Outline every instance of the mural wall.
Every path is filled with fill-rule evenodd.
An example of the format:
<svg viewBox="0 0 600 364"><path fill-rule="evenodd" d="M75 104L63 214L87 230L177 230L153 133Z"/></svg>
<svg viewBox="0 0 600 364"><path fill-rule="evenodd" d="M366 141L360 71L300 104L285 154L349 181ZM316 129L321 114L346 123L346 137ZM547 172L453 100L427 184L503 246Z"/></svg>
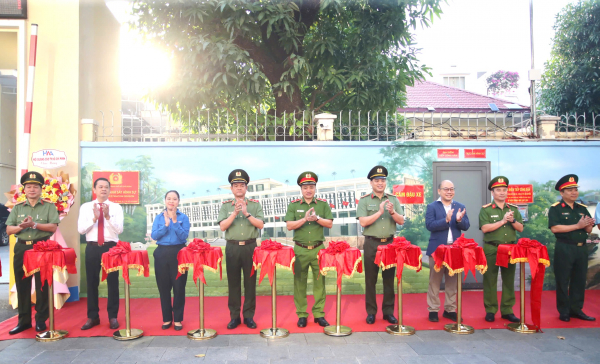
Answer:
<svg viewBox="0 0 600 364"><path fill-rule="evenodd" d="M190 238L197 237L216 244L224 243L216 219L221 202L232 197L226 180L230 171L241 167L250 174L248 197L261 200L267 221L261 237L290 243L292 234L286 230L283 220L288 202L301 195L295 179L302 171L311 170L319 175L318 197L325 198L333 209L335 219L333 228L327 231L327 239L344 239L353 245L362 246L361 229L355 217L357 198L371 191L366 175L375 164L382 164L389 169L388 188L390 193L394 184L416 184L425 186L425 205L404 205L407 222L396 232L425 249L429 238L424 222L425 206L437 197L432 185L432 163L436 161L490 161L492 176L506 175L512 184L533 184L535 201L528 206L528 220L520 236L535 239L547 245L552 258L555 240L547 225L547 211L550 205L561 199L554 187L556 180L568 173L579 174L580 197L593 216L600 197L600 169L594 166L593 156L600 155L600 142L384 142L309 142L281 143L277 142L229 143L82 143L82 190L80 195L83 203L91 200L92 171L140 171L140 205L125 205L125 232L119 237L125 241L153 244L148 237L154 217L164 209L162 205L165 191L172 189L178 190L182 198L180 209L189 216L192 226ZM597 252L597 244L589 244L590 260L587 288L598 288L600 284L600 256ZM545 289L554 289L553 269L546 272ZM469 211L472 229L477 229L477 211ZM438 153L438 149L458 149L458 153ZM597 241L598 228L594 228L590 241ZM414 291L426 291L420 283ZM85 284L82 277L82 292Z"/></svg>

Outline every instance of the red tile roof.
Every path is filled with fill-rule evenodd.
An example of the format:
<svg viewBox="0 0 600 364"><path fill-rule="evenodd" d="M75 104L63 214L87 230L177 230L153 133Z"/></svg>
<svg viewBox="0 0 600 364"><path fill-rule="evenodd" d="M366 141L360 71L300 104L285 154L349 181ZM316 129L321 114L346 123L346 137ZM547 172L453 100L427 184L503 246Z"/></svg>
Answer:
<svg viewBox="0 0 600 364"><path fill-rule="evenodd" d="M407 87L407 100L405 108L397 108L401 112L429 112L428 107L434 107L436 112L492 112L488 104L493 102L501 112L526 112L530 111L529 106L519 105L522 109L510 109L505 105L516 104L512 101L505 100L495 97L488 96L461 89L444 85L429 81L425 81L415 84L415 87Z"/></svg>

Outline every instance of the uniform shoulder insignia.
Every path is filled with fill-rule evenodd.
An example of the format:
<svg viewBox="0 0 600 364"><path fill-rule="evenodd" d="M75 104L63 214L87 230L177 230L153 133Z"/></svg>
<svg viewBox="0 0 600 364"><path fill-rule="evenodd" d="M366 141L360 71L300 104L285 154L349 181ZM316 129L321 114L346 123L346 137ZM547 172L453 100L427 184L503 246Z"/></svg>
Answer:
<svg viewBox="0 0 600 364"><path fill-rule="evenodd" d="M249 201L257 203L259 203L259 201L254 199L249 199Z"/></svg>
<svg viewBox="0 0 600 364"><path fill-rule="evenodd" d="M510 203L507 203L507 205L518 208L518 206L514 204Z"/></svg>
<svg viewBox="0 0 600 364"><path fill-rule="evenodd" d="M361 199L366 197L370 196L370 194L366 194L360 197Z"/></svg>
<svg viewBox="0 0 600 364"><path fill-rule="evenodd" d="M581 203L577 203L576 201L577 204L583 207L586 207L587 209L588 206Z"/></svg>
<svg viewBox="0 0 600 364"><path fill-rule="evenodd" d="M300 197L299 199L292 200L290 203L293 203L301 201Z"/></svg>
<svg viewBox="0 0 600 364"><path fill-rule="evenodd" d="M327 200L319 198L317 198L318 201L327 202Z"/></svg>
<svg viewBox="0 0 600 364"><path fill-rule="evenodd" d="M52 203L53 202L49 199L44 199L46 198L42 199L44 202Z"/></svg>
<svg viewBox="0 0 600 364"><path fill-rule="evenodd" d="M24 203L27 201L25 200L15 203L15 205L19 205Z"/></svg>
<svg viewBox="0 0 600 364"><path fill-rule="evenodd" d="M482 208L486 208L492 205L492 203L488 203L490 204L483 205Z"/></svg>
<svg viewBox="0 0 600 364"><path fill-rule="evenodd" d="M550 206L553 206L551 207L559 205L560 202L556 202Z"/></svg>
<svg viewBox="0 0 600 364"><path fill-rule="evenodd" d="M232 202L234 200L229 199L231 200L226 200L222 202L224 204Z"/></svg>

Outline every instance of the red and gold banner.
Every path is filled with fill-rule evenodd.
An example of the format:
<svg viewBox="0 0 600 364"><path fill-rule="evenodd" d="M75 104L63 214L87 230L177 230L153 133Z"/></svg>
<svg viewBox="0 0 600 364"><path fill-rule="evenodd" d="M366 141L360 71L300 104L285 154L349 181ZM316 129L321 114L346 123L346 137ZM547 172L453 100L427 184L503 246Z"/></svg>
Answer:
<svg viewBox="0 0 600 364"><path fill-rule="evenodd" d="M472 239L466 239L463 233L452 245L441 245L434 251L433 256L435 264L434 268L436 272L440 271L442 266L448 268L450 277L457 273L466 272L464 279L466 279L469 270L475 277L475 269L483 275L487 270L487 261L483 249Z"/></svg>
<svg viewBox="0 0 600 364"><path fill-rule="evenodd" d="M486 157L486 149L464 149L464 157L467 159L485 159Z"/></svg>
<svg viewBox="0 0 600 364"><path fill-rule="evenodd" d="M278 242L270 240L261 241L261 246L255 248L253 255L253 264L252 275L256 270L260 269L261 271L259 279L259 284L261 283L265 275L269 275L269 281L272 286L273 282L273 274L276 268L276 267L294 271L295 254L293 247L283 245Z"/></svg>
<svg viewBox="0 0 600 364"><path fill-rule="evenodd" d="M508 186L508 192L506 202L519 205L522 204L530 204L534 202L533 191L533 185L529 184L512 184Z"/></svg>
<svg viewBox="0 0 600 364"><path fill-rule="evenodd" d="M40 271L40 277L43 285L47 281L50 287L55 279L61 283L66 283L69 274L77 274L76 264L76 254L73 248L63 248L57 241L48 240L46 241L41 241L35 244L32 249L25 252L23 259L24 278L29 277Z"/></svg>
<svg viewBox="0 0 600 364"><path fill-rule="evenodd" d="M459 157L459 149L437 149L437 157L439 158L454 159L458 159Z"/></svg>
<svg viewBox="0 0 600 364"><path fill-rule="evenodd" d="M420 248L412 244L403 237L395 237L392 244L382 245L379 246L376 255L374 263L381 267L384 270L396 267L396 275L398 279L402 279L402 274L404 266L418 272L422 269L422 253Z"/></svg>
<svg viewBox="0 0 600 364"><path fill-rule="evenodd" d="M102 177L109 180L111 186L109 198L110 201L121 204L131 204L136 205L140 203L139 196L140 185L139 184L139 171L93 171L93 181ZM92 200L96 199L95 195L92 191Z"/></svg>
<svg viewBox="0 0 600 364"><path fill-rule="evenodd" d="M363 273L361 252L356 248L351 248L347 242L343 241L331 241L327 249L321 249L318 254L320 273L324 276L326 276L328 271L334 270L338 273L337 280L338 288L341 288L342 276L352 277L355 272Z"/></svg>
<svg viewBox="0 0 600 364"><path fill-rule="evenodd" d="M401 204L424 204L424 185L393 185L393 193L398 199Z"/></svg>
<svg viewBox="0 0 600 364"><path fill-rule="evenodd" d="M222 279L222 261L223 255L221 247L214 247L200 239L196 238L187 246L179 251L177 256L178 262L178 274L176 278L177 279L191 268L194 270L193 279L197 286L197 279L200 279L203 284L206 284L206 280L204 274L204 268L216 273L218 268L220 273L220 279Z"/></svg>
<svg viewBox="0 0 600 364"><path fill-rule="evenodd" d="M513 264L525 262L529 263L532 279L530 295L530 300L532 320L537 330L541 332L541 298L545 273L545 268L550 266L549 256L547 251L547 247L537 241L526 238L520 238L516 244L502 244L498 246L496 265L507 268L509 263Z"/></svg>
<svg viewBox="0 0 600 364"><path fill-rule="evenodd" d="M147 250L131 250L130 243L121 241L118 241L117 245L102 255L102 282L106 279L108 274L115 271L122 270L122 275L126 283L130 285L129 273L129 269L138 269L137 277L143 274L145 277L149 277L149 260Z"/></svg>

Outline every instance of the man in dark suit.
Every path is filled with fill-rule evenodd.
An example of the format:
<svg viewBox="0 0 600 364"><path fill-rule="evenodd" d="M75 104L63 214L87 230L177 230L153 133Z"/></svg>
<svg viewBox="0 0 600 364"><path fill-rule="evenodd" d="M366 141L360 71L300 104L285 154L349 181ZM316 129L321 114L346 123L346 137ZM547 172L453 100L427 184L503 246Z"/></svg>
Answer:
<svg viewBox="0 0 600 364"><path fill-rule="evenodd" d="M430 322L439 322L438 313L440 306L439 293L442 277L445 277L445 297L443 317L456 321L457 317L456 311L457 275L450 276L448 269L443 266L439 272L435 272L432 255L438 246L445 244L451 244L461 235L461 231L465 231L469 229L470 225L465 206L453 200L455 193L454 185L451 181L446 180L441 182L438 188L439 199L428 205L426 212L426 227L431 233L427 250L425 255L429 256L430 268L429 284L427 298L429 317Z"/></svg>

